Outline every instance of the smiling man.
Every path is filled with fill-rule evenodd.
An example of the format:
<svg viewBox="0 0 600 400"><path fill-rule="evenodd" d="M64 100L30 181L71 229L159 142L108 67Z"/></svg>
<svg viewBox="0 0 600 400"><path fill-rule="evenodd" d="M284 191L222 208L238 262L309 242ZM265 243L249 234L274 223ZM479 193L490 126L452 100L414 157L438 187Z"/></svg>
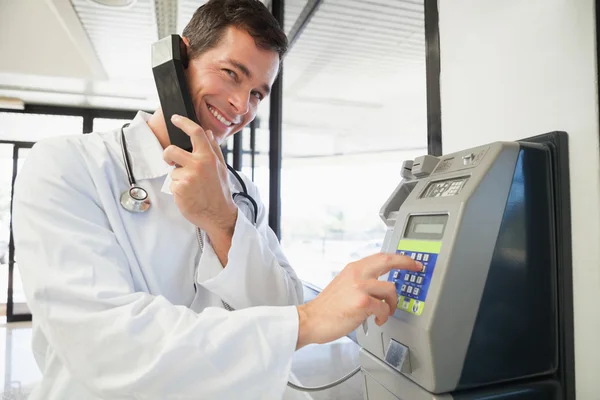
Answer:
<svg viewBox="0 0 600 400"><path fill-rule="evenodd" d="M199 125L184 117L172 116L172 122L191 137L192 152L171 145L161 109L150 115L140 111L130 125L116 131L55 138L35 144L17 179L13 207L13 226L23 285L33 316L33 351L44 377L29 399L281 399L287 381L294 351L306 345L334 340L352 331L371 314L380 325L394 312L397 302L394 284L376 279L394 268L419 269L409 257L377 254L348 265L315 300L302 305L302 286L267 224L267 213L251 180L240 178L257 204L256 222L233 201L232 194L243 191L242 183L229 173L218 144L247 125L255 116L260 102L269 94L288 42L269 11L257 0L213 0L198 9L183 33L190 60L186 75ZM133 213L119 202L133 177L148 194L151 207L142 213ZM131 160L131 171L126 171L125 160Z"/></svg>

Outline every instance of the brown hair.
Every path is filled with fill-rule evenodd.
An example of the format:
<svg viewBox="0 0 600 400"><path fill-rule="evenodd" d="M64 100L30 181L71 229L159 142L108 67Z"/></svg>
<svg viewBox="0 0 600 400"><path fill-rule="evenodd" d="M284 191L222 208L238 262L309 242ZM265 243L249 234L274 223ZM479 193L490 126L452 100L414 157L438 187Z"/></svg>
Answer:
<svg viewBox="0 0 600 400"><path fill-rule="evenodd" d="M197 57L204 52L217 46L222 38L225 29L232 26L245 31L252 36L256 44L260 48L277 52L281 61L288 48L288 39L277 21L265 6L258 0L210 0L196 10L193 16L183 31L182 35L189 40L188 57L192 59Z"/></svg>

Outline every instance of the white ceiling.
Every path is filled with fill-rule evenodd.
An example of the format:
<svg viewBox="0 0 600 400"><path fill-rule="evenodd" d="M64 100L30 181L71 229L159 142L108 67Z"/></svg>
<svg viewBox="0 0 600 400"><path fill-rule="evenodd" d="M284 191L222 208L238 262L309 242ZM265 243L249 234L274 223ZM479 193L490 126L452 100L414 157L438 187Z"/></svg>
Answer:
<svg viewBox="0 0 600 400"><path fill-rule="evenodd" d="M324 0L284 61L284 133L289 139L284 142L284 151L303 154L340 153L378 149L426 147L426 114L424 20L422 0ZM153 109L158 106L150 64L150 46L162 32L175 29L180 33L192 14L205 1L183 0L139 0L131 7L122 9L103 7L89 0L0 0L0 92L0 96L19 97L25 102L126 109ZM286 0L284 28L288 34L308 0ZM268 102L264 102L259 114L263 127L268 122ZM321 145L307 150L301 143L314 143L315 138Z"/></svg>
<svg viewBox="0 0 600 400"><path fill-rule="evenodd" d="M103 77L102 69L95 67L99 64L97 59L86 59L85 55L79 53L69 32L64 29L60 20L54 16L55 9L51 4L35 1L28 1L0 0L0 32L2 56L0 60L0 71L17 73L25 75L36 74L49 76L85 78L96 75L99 79ZM41 62L44 60L53 60L53 62ZM93 52L87 56L93 57Z"/></svg>

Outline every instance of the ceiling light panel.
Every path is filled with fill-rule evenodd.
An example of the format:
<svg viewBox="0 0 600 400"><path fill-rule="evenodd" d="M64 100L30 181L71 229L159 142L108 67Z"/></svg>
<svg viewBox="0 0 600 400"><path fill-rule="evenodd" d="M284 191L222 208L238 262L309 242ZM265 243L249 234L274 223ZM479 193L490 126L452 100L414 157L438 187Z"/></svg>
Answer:
<svg viewBox="0 0 600 400"><path fill-rule="evenodd" d="M324 0L285 59L284 82L284 111L283 116L286 136L296 131L338 135L345 149L363 149L370 146L381 147L382 143L391 148L418 147L426 143L426 93L424 11L422 1L400 0Z"/></svg>
<svg viewBox="0 0 600 400"><path fill-rule="evenodd" d="M158 39L154 4L154 0L138 0L132 5L126 8L102 6L89 0L70 0L80 19L107 74L110 79L124 79L145 80L152 79L150 52L152 43Z"/></svg>

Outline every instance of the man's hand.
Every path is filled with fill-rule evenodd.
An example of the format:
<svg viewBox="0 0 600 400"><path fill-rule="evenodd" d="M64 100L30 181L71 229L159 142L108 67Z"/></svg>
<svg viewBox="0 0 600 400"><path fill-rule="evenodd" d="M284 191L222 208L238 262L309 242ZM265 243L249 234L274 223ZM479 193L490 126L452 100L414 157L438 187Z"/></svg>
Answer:
<svg viewBox="0 0 600 400"><path fill-rule="evenodd" d="M215 242L229 242L225 252L226 256L230 246L238 210L232 198L228 182L228 172L225 161L219 146L215 140L211 131L205 131L197 124L187 118L174 115L172 119L173 124L190 136L193 148L191 153L184 150L174 145L170 145L164 150L163 157L168 164L179 166L171 174L172 181L170 188L177 206L186 219L207 233L214 247ZM215 248L223 264L219 251Z"/></svg>
<svg viewBox="0 0 600 400"><path fill-rule="evenodd" d="M353 331L366 319L371 315L376 315L375 321L379 326L386 322L389 316L395 312L397 305L397 297L394 282L379 281L378 277L394 269L402 269L414 271L422 270L422 265L409 257L392 254L378 253L349 264L333 280L315 299L298 307L299 319L299 329L297 349L312 343L322 344L335 340Z"/></svg>

